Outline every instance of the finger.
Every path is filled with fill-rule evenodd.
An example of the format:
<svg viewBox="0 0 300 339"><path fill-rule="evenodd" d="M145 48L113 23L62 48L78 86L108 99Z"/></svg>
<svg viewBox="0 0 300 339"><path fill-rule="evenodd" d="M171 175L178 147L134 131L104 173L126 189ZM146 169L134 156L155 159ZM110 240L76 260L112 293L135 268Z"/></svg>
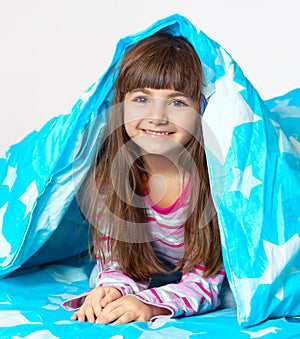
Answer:
<svg viewBox="0 0 300 339"><path fill-rule="evenodd" d="M79 322L85 322L86 319L85 314L85 306L83 305L77 312L77 318Z"/></svg>
<svg viewBox="0 0 300 339"><path fill-rule="evenodd" d="M101 316L96 319L96 323L105 324L111 323L111 322L116 320L117 319L122 315L123 315L123 312L121 308L112 309L110 306L112 304L109 304L107 308L102 310ZM108 309L109 308L111 309Z"/></svg>
<svg viewBox="0 0 300 339"><path fill-rule="evenodd" d="M92 305L94 312L94 313L97 319L101 314L102 310L101 303L102 300L100 298L100 300L96 298L92 300Z"/></svg>
<svg viewBox="0 0 300 339"><path fill-rule="evenodd" d="M74 312L72 316L71 315L71 320L77 320L78 318L78 311Z"/></svg>
<svg viewBox="0 0 300 339"><path fill-rule="evenodd" d="M91 305L87 305L89 306L85 307L85 315L87 319L90 323L94 323L95 321L95 315L93 307Z"/></svg>
<svg viewBox="0 0 300 339"><path fill-rule="evenodd" d="M104 307L106 306L113 301L119 298L121 294L122 293L118 294L120 293L116 291L114 291L113 290L109 292L101 301L101 306Z"/></svg>
<svg viewBox="0 0 300 339"><path fill-rule="evenodd" d="M115 325L126 324L135 320L134 317L134 315L130 312L128 312L119 317L116 321L112 322L111 326L112 325Z"/></svg>

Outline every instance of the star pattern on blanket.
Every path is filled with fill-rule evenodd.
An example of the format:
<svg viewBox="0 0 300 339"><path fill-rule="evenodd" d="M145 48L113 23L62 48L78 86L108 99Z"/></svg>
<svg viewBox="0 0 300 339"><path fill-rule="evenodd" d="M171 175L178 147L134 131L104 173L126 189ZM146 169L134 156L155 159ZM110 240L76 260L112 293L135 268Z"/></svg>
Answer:
<svg viewBox="0 0 300 339"><path fill-rule="evenodd" d="M292 136L288 138L286 134L284 132L279 124L275 121L271 119L272 120L270 120L274 127L277 135L278 137L278 142L280 153L281 154L285 153L289 153L293 154L297 156L300 156L300 143Z"/></svg>
<svg viewBox="0 0 300 339"><path fill-rule="evenodd" d="M283 300L284 290L284 280L292 274L300 272L291 264L293 258L298 252L300 245L300 238L297 233L282 245L277 245L267 241L263 241L265 253L268 260L268 264L260 278L238 278L233 272L232 276L235 282L234 283L239 291L246 291L245 297L242 293L236 298L243 298L244 312L246 316L249 316L251 311L251 300L258 287L263 284L272 285L271 290L278 299Z"/></svg>
<svg viewBox="0 0 300 339"><path fill-rule="evenodd" d="M207 106L203 120L203 130L205 143L208 148L214 155L222 165L224 163L230 148L234 130L236 127L246 123L253 123L262 119L256 115L244 99L240 93L240 92L246 88L234 81L234 77L235 73L234 64L230 62L231 58L225 56L225 61L230 64L225 66L228 70L225 75L218 79L215 84L216 88L216 92L211 97ZM216 139L218 144L216 147Z"/></svg>
<svg viewBox="0 0 300 339"><path fill-rule="evenodd" d="M238 168L234 168L232 169L234 177L234 181L232 185L229 189L230 192L237 191L241 192L241 193L245 198L249 200L250 195L253 188L257 186L262 184L262 181L259 180L253 176L253 174L252 165L247 166L244 171L243 171Z"/></svg>
<svg viewBox="0 0 300 339"><path fill-rule="evenodd" d="M48 330L39 330L30 334L25 336L25 337L14 336L13 339L58 339L60 338L54 335Z"/></svg>
<svg viewBox="0 0 300 339"><path fill-rule="evenodd" d="M9 310L3 311L5 310L0 310L0 329L5 323L5 326L9 327L13 327L22 324L36 324L40 325L43 323L39 321L32 321L28 319L25 316L21 311L17 310Z"/></svg>
<svg viewBox="0 0 300 339"><path fill-rule="evenodd" d="M8 161L10 160L11 154L10 150L7 150L2 156L1 154L1 158L2 158Z"/></svg>
<svg viewBox="0 0 300 339"><path fill-rule="evenodd" d="M16 168L9 165L8 167L7 174L3 182L2 183L3 186L8 186L10 192L14 184L17 177L16 172Z"/></svg>
<svg viewBox="0 0 300 339"><path fill-rule="evenodd" d="M216 75L214 71L208 66L204 63L202 63L203 73L204 74L203 81L202 94L207 98L211 96L215 90L215 85L213 79L214 79Z"/></svg>
<svg viewBox="0 0 300 339"><path fill-rule="evenodd" d="M269 261L269 265L267 267L262 277L262 278L265 283L273 284L272 289L275 290L275 294L278 299L283 300L283 280L291 274L299 272L291 263L293 258L298 251L300 247L300 239L297 233L295 235L282 245L278 245L265 241L264 242L264 246L266 255ZM280 275L283 279L277 279ZM276 265L274 264L276 261ZM278 280L275 282L276 279Z"/></svg>
<svg viewBox="0 0 300 339"><path fill-rule="evenodd" d="M276 113L282 118L299 118L300 116L300 108L297 106L291 106L290 103L292 99L290 98L286 99L280 100L274 100L274 101L276 105L271 109L271 113Z"/></svg>
<svg viewBox="0 0 300 339"><path fill-rule="evenodd" d="M281 154L286 153L294 153L294 150L290 141L286 136L285 134L280 127L276 129L276 131L278 136L279 142L279 149Z"/></svg>
<svg viewBox="0 0 300 339"><path fill-rule="evenodd" d="M291 102L291 98L286 98L288 99L278 100L274 100L274 101L276 105L276 107L289 106L290 102Z"/></svg>
<svg viewBox="0 0 300 339"><path fill-rule="evenodd" d="M280 330L281 330L281 328L275 327L268 327L266 328L261 330L255 331L242 331L242 332L250 335L250 338L259 338L271 333L277 334L277 331Z"/></svg>
<svg viewBox="0 0 300 339"><path fill-rule="evenodd" d="M234 62L232 58L228 52L222 47L220 45L220 47L215 49L217 54L217 56L215 60L215 65L218 65L223 67L226 69L227 69L231 66L232 66Z"/></svg>
<svg viewBox="0 0 300 339"><path fill-rule="evenodd" d="M32 210L38 196L38 191L35 179L27 188L25 192L19 198L20 201L25 205L26 209L24 215L24 220L27 216Z"/></svg>
<svg viewBox="0 0 300 339"><path fill-rule="evenodd" d="M139 339L144 339L148 338L155 333L155 337L159 338L166 338L171 337L174 339L189 339L192 335L199 334L199 332L194 332L176 327L170 327L160 329L156 329L155 332L147 330L143 330L143 332L139 337ZM204 333L206 332L202 332L201 334L206 334Z"/></svg>
<svg viewBox="0 0 300 339"><path fill-rule="evenodd" d="M156 321L150 322L148 324L148 328L151 328L153 331L153 329L157 329L162 327L167 324L171 322L175 322L176 320L173 318L169 318L165 317L167 318L158 318L154 320Z"/></svg>
<svg viewBox="0 0 300 339"><path fill-rule="evenodd" d="M8 256L10 254L11 250L11 245L6 239L3 234L2 229L4 223L3 222L4 217L8 204L8 202L6 202L0 209L0 258L4 258Z"/></svg>
<svg viewBox="0 0 300 339"><path fill-rule="evenodd" d="M297 141L295 137L291 136L290 138L289 136L289 139L291 143L292 144L295 151L299 158L300 158L300 142Z"/></svg>

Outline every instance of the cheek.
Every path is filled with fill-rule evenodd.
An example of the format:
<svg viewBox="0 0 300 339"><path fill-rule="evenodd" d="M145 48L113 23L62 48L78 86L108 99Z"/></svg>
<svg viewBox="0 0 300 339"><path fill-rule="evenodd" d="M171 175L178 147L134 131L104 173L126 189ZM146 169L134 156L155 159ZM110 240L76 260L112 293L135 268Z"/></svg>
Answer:
<svg viewBox="0 0 300 339"><path fill-rule="evenodd" d="M135 120L125 120L124 118L124 126L127 133L130 138L132 138L138 135L138 131L139 131L138 127L139 125L139 121Z"/></svg>
<svg viewBox="0 0 300 339"><path fill-rule="evenodd" d="M124 126L127 133L131 138L132 136L132 135L134 127L134 118L131 113L132 112L129 108L128 110L128 104L125 103L124 108L124 116L123 114L124 120Z"/></svg>
<svg viewBox="0 0 300 339"><path fill-rule="evenodd" d="M194 134L190 132L185 131L187 130L182 129L181 132L180 142L182 145L186 145L190 140Z"/></svg>
<svg viewBox="0 0 300 339"><path fill-rule="evenodd" d="M196 120L197 116L196 118L193 114L192 116L184 116L178 117L172 121L177 127L179 131L180 129L181 134L183 134L190 135L190 136L195 134L197 121Z"/></svg>
<svg viewBox="0 0 300 339"><path fill-rule="evenodd" d="M135 109L131 102L125 102L124 105L124 123L127 124L131 122L137 118L137 114Z"/></svg>
<svg viewBox="0 0 300 339"><path fill-rule="evenodd" d="M124 126L127 133L130 137L136 137L139 131L139 126L143 118L141 112L140 112L135 108L133 104L129 102L125 102L124 107Z"/></svg>
<svg viewBox="0 0 300 339"><path fill-rule="evenodd" d="M190 107L185 107L187 108L175 109L173 108L169 109L169 121L171 122L180 128L185 130L192 134L195 130L195 126L199 117L199 113Z"/></svg>
<svg viewBox="0 0 300 339"><path fill-rule="evenodd" d="M131 124L126 122L125 120L124 123L125 130L129 137L132 137L132 128Z"/></svg>

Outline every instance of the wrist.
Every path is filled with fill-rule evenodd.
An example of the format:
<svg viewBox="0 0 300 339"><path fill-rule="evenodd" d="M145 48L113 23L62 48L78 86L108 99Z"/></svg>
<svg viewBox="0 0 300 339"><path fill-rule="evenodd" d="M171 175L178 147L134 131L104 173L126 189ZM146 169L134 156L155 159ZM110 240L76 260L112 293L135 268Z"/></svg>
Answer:
<svg viewBox="0 0 300 339"><path fill-rule="evenodd" d="M164 307L162 307L155 305L151 305L151 311L152 315L151 316L151 320L154 317L167 315L171 315L173 313L170 310Z"/></svg>

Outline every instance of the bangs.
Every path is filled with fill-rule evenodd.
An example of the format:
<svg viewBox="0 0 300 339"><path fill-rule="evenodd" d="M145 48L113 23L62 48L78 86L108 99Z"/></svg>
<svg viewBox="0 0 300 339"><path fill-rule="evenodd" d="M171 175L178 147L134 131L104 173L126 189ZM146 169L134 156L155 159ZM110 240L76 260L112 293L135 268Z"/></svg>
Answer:
<svg viewBox="0 0 300 339"><path fill-rule="evenodd" d="M120 75L117 85L123 100L126 93L137 88L170 89L181 92L187 95L197 102L200 102L201 87L202 81L202 70L199 58L192 46L183 37L174 37L166 33L155 35L135 45L127 51L126 56L121 63ZM161 38L157 41L153 41L158 36Z"/></svg>

